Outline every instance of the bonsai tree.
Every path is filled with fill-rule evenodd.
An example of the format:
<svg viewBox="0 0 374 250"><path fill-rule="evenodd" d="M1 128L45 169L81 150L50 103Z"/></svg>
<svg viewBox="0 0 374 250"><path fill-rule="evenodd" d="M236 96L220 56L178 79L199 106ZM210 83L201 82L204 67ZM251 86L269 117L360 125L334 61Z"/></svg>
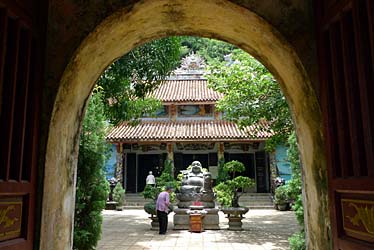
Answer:
<svg viewBox="0 0 374 250"><path fill-rule="evenodd" d="M217 194L217 199L220 204L225 207L239 207L239 199L241 195L238 190L243 190L246 188L252 187L255 185L255 181L249 177L241 176L237 176L236 177L237 173L244 172L245 168L244 164L238 161L233 160L224 164L223 170L227 173L227 176L231 176L231 178L224 181L217 185L214 189Z"/></svg>
<svg viewBox="0 0 374 250"><path fill-rule="evenodd" d="M113 190L113 199L116 203L117 201L117 209L122 209L122 207L124 203L124 199L125 189L123 189L121 184L122 183L118 182Z"/></svg>

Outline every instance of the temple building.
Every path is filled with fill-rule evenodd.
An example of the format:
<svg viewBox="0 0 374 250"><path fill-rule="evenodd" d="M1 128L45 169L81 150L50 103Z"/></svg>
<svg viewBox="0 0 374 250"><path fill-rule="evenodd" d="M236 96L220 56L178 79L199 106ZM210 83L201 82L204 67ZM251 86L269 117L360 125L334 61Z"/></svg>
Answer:
<svg viewBox="0 0 374 250"><path fill-rule="evenodd" d="M235 123L222 120L222 113L216 110L215 104L223 95L207 87L207 80L204 76L204 62L196 55L190 55L184 59L180 67L151 94L161 101L163 106L155 116L143 117L138 125L133 125L127 122L123 122L111 130L107 136L107 141L115 145L117 150L117 178L122 179L126 192L140 192L144 190L146 176L150 170L158 177L161 173L165 160L168 159L174 161L175 176L183 169L187 168L194 160L200 161L203 167L209 169L214 180L217 176L219 162L234 160L242 162L246 166L245 175L256 180L256 187L249 191L262 193L270 191L270 169L269 156L264 150L265 141L271 137L273 133L266 122L262 121L240 130Z"/></svg>

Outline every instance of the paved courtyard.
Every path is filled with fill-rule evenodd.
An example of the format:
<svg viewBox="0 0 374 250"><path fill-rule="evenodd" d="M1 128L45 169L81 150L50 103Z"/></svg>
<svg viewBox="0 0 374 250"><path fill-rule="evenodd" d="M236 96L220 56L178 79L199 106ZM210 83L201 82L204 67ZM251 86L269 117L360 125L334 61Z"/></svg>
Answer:
<svg viewBox="0 0 374 250"><path fill-rule="evenodd" d="M105 210L103 213L104 217L102 238L99 242L97 250L133 250L137 249L172 250L196 250L194 249L225 250L284 250L289 249L288 237L298 230L297 222L293 211L282 212L274 210L250 210L245 216L243 220L243 231L227 231L227 220L220 211L220 224L221 230L207 231L200 233L191 233L186 230L177 231L173 230L173 212L169 216L169 223L167 235L159 235L157 231L150 231L150 221L147 214L142 210L134 210L115 211Z"/></svg>

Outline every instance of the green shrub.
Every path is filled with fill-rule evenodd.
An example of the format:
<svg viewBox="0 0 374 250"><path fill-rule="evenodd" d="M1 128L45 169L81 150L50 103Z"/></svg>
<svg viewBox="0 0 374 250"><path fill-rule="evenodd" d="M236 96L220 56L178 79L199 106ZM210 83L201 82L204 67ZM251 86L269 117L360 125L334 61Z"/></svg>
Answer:
<svg viewBox="0 0 374 250"><path fill-rule="evenodd" d="M142 193L143 197L146 199L153 199L151 200L156 201L157 198L159 193L162 191L159 187L151 185L146 185Z"/></svg>
<svg viewBox="0 0 374 250"><path fill-rule="evenodd" d="M304 210L302 200L302 195L300 194L297 198L293 207L292 207L295 212L296 218L299 224L303 229L304 227Z"/></svg>
<svg viewBox="0 0 374 250"><path fill-rule="evenodd" d="M172 160L166 159L164 163L164 168L160 176L161 177L156 177L156 187L161 191L165 190L166 187L169 186L176 188L177 184L176 180L175 180L173 175L174 169L174 165Z"/></svg>
<svg viewBox="0 0 374 250"><path fill-rule="evenodd" d="M94 93L91 98L83 124L80 139L77 173L76 194L73 249L80 250L91 250L95 249L101 234L102 217L101 212L105 207L106 201L110 190L108 181L106 179L103 170L105 163L107 153L109 149L105 140L105 131L106 123L103 114L102 104L98 93Z"/></svg>
<svg viewBox="0 0 374 250"><path fill-rule="evenodd" d="M218 161L218 169L217 184L218 184L225 181L229 178L228 174L224 169L225 162L224 158L220 158Z"/></svg>
<svg viewBox="0 0 374 250"><path fill-rule="evenodd" d="M236 172L241 172L245 170L245 167L243 163L236 161L230 161L225 164L223 168L226 173L232 173L234 179L230 180L227 180L218 184L214 189L217 194L217 200L222 206L227 207L239 207L239 203L238 203L240 196L238 192L241 188L243 190L246 188L252 187L255 185L255 181L248 177L240 176L234 177Z"/></svg>
<svg viewBox="0 0 374 250"><path fill-rule="evenodd" d="M225 163L223 168L226 173L232 173L233 175L234 178L237 172L241 172L245 171L245 167L243 163L235 160L232 160L232 161Z"/></svg>
<svg viewBox="0 0 374 250"><path fill-rule="evenodd" d="M288 160L290 161L292 170L292 177L288 184L289 186L289 193L290 199L294 200L293 210L294 210L298 222L301 227L301 232L295 234L289 238L290 246L290 250L305 250L306 248L305 242L304 221L304 212L302 200L302 175L298 149L297 140L295 132L293 132L289 137L288 141L289 145L289 149L287 153Z"/></svg>
<svg viewBox="0 0 374 250"><path fill-rule="evenodd" d="M275 191L274 200L275 204L282 205L280 204L285 204L289 203L290 198L289 195L289 187L286 185L282 185L284 186L279 186Z"/></svg>
<svg viewBox="0 0 374 250"><path fill-rule="evenodd" d="M124 190L120 182L118 182L113 190L113 200L118 203L118 206L123 206L124 202L124 200L125 188Z"/></svg>
<svg viewBox="0 0 374 250"><path fill-rule="evenodd" d="M153 200L152 202L149 202L144 205L144 210L149 214L153 216L157 215L156 214L156 204Z"/></svg>
<svg viewBox="0 0 374 250"><path fill-rule="evenodd" d="M288 238L290 245L290 250L306 250L305 234L304 231L293 234L289 239Z"/></svg>

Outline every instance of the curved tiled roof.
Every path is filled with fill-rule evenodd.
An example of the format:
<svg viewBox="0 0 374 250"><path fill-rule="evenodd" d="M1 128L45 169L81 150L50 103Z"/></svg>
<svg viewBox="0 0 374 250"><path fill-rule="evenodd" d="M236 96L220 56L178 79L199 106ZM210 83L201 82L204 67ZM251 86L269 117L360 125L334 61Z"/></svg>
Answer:
<svg viewBox="0 0 374 250"><path fill-rule="evenodd" d="M266 122L261 122L257 124L249 126L242 130L234 123L221 120L192 120L190 121L178 121L174 122L170 121L143 121L139 124L135 126L125 122L113 128L107 136L106 139L111 142L128 141L205 141L224 141L259 140L264 140L270 138L273 134L273 133Z"/></svg>
<svg viewBox="0 0 374 250"><path fill-rule="evenodd" d="M191 80L184 79L179 80L167 80L158 87L151 95L153 97L160 100L165 103L166 102L215 102L222 98L223 94L217 92L207 87L207 79L189 79Z"/></svg>

